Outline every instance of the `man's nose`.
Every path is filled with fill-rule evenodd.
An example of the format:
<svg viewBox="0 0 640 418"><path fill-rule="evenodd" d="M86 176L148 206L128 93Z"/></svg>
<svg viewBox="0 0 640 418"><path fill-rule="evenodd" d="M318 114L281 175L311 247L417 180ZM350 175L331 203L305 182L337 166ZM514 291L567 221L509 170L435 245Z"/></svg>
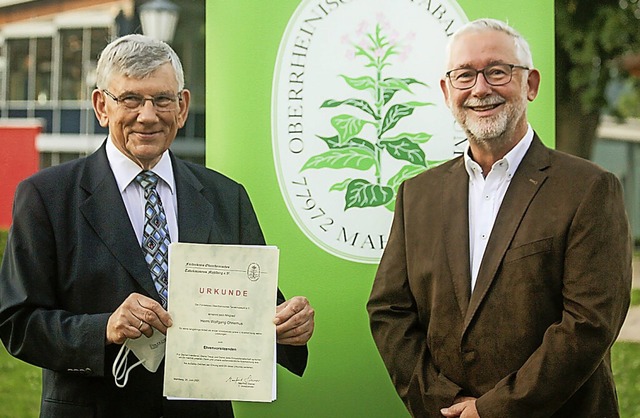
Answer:
<svg viewBox="0 0 640 418"><path fill-rule="evenodd" d="M157 118L157 112L153 100L149 98L145 98L143 103L140 107L138 117L144 119L153 119Z"/></svg>
<svg viewBox="0 0 640 418"><path fill-rule="evenodd" d="M492 87L487 81L483 72L478 72L476 82L472 90L473 95L482 96L489 94L492 90Z"/></svg>

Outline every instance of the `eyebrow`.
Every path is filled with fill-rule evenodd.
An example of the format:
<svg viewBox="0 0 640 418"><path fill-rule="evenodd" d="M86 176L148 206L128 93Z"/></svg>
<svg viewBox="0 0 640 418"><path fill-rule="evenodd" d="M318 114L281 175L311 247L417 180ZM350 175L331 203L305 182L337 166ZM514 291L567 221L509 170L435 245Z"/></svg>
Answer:
<svg viewBox="0 0 640 418"><path fill-rule="evenodd" d="M453 68L454 70L459 69L475 69L477 68L469 63L464 63L466 64L461 64L460 66ZM497 64L506 64L508 63L503 60L493 60L484 65L484 67L485 67Z"/></svg>
<svg viewBox="0 0 640 418"><path fill-rule="evenodd" d="M129 95L141 96L145 96L145 95L139 92L129 90L125 90L127 91L122 92L118 97ZM161 91L149 96L155 97L156 96L160 96L164 95L171 96L175 95L179 93L174 93L170 91Z"/></svg>

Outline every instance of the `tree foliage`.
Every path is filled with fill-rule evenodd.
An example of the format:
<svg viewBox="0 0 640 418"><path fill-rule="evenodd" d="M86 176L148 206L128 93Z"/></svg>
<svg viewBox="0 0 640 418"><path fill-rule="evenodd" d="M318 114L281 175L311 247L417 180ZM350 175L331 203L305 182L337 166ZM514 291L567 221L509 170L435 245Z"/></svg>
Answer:
<svg viewBox="0 0 640 418"><path fill-rule="evenodd" d="M573 0L555 0L556 30L556 108L557 148L589 159L603 108L614 107L607 101L606 88L614 77L628 78L630 76L621 69L621 58L627 54L640 52L640 8L639 0L603 0L595 1Z"/></svg>

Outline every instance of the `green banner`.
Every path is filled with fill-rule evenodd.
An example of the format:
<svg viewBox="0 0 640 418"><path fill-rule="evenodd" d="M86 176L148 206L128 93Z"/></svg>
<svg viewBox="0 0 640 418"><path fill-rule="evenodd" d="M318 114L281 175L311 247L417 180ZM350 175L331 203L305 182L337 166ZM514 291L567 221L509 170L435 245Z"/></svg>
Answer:
<svg viewBox="0 0 640 418"><path fill-rule="evenodd" d="M552 0L532 2L455 0L314 0L242 1L220 0L207 3L207 165L246 185L268 242L280 248L280 287L286 296L306 295L316 310L316 331L309 345L309 365L302 379L278 368L278 400L270 404L234 403L237 417L254 417L403 417L408 415L395 392L370 335L365 307L392 215L393 192L402 179L456 154L456 144L463 139L442 101L438 79L445 70L442 57L447 36L465 21L487 16L505 20L523 34L531 45L535 65L543 74L539 97L529 107L529 120L546 144L554 145L554 16ZM373 103L362 99L373 87L367 83L377 70L387 82L378 93L386 99ZM369 144L375 131L384 133L384 153L377 153ZM360 151L344 151L355 140ZM383 56L368 56L362 51L375 51Z"/></svg>

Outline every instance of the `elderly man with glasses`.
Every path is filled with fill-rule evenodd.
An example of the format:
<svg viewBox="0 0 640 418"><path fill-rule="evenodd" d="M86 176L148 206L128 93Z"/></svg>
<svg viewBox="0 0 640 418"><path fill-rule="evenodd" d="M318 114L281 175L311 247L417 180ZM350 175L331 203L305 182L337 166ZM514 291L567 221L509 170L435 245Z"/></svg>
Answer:
<svg viewBox="0 0 640 418"><path fill-rule="evenodd" d="M527 121L527 103L536 99L541 76L534 66L528 44L512 27L494 19L482 19L464 25L451 37L447 52L448 70L440 82L446 102L469 141L464 155L406 181L399 189L391 234L374 281L368 305L372 334L395 387L413 417L507 418L512 417L594 418L619 416L609 351L618 334L629 306L631 278L631 245L621 186L616 177L587 161L546 148Z"/></svg>
<svg viewBox="0 0 640 418"><path fill-rule="evenodd" d="M20 183L15 196L14 217L0 273L0 337L11 354L43 369L41 417L166 417L230 418L234 416L230 402L167 399L163 397L163 365L154 373L141 366L133 369L126 385L116 385L111 368L123 343L160 332L164 334L173 322L167 310L167 247L170 242L264 245L264 238L244 187L213 170L177 159L168 149L188 115L190 99L179 58L167 44L141 35L130 35L114 40L103 50L97 65L97 86L92 95L93 108L100 125L110 130L102 147L90 156L44 170ZM306 344L314 331L314 311L305 297L286 299L278 292L278 306L274 308L278 363L301 376L308 360Z"/></svg>

